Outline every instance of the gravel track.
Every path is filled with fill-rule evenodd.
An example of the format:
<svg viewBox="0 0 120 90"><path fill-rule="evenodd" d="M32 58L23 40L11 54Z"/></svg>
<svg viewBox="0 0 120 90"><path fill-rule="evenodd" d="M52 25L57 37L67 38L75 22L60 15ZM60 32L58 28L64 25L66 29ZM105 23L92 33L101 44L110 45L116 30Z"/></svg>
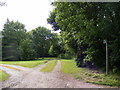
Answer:
<svg viewBox="0 0 120 90"><path fill-rule="evenodd" d="M47 64L38 65L37 67L33 68L28 68L20 66L14 65L10 65L4 64L4 65L13 67L19 69L20 69L20 71L11 69L4 67L0 66L0 69L5 71L7 73L11 75L8 79L9 80L3 81L5 82L0 83L1 88L0 89L3 88L113 88L109 86L97 85L76 80L72 77L69 75L65 74L61 72L61 64L59 60L57 63L57 64L52 72L48 73L49 72L40 72L40 68L41 69Z"/></svg>

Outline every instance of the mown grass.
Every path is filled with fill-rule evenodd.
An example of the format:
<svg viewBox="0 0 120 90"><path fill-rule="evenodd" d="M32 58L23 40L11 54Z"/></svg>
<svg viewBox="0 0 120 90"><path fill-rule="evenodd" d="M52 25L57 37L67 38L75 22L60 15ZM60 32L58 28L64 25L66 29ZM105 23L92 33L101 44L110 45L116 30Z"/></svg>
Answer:
<svg viewBox="0 0 120 90"><path fill-rule="evenodd" d="M7 80L10 75L1 70L0 71L0 82Z"/></svg>
<svg viewBox="0 0 120 90"><path fill-rule="evenodd" d="M51 72L54 68L57 62L57 60L51 60L45 67L40 70L40 71L47 72Z"/></svg>
<svg viewBox="0 0 120 90"><path fill-rule="evenodd" d="M86 82L91 83L104 85L113 86L120 86L120 79L119 75L115 74L111 74L107 75L104 73L98 73L95 71L84 68L78 68L76 65L75 61L73 60L61 60L62 66L62 72L66 73L67 74L72 74L76 79L85 81Z"/></svg>
<svg viewBox="0 0 120 90"><path fill-rule="evenodd" d="M59 58L56 57L45 57L44 60L55 60ZM40 60L42 60L42 58L37 58Z"/></svg>
<svg viewBox="0 0 120 90"><path fill-rule="evenodd" d="M43 59L39 60L35 60L27 61L1 61L0 63L4 64L17 65L25 67L32 68L40 64L44 64L47 60L48 62L48 59L45 60Z"/></svg>

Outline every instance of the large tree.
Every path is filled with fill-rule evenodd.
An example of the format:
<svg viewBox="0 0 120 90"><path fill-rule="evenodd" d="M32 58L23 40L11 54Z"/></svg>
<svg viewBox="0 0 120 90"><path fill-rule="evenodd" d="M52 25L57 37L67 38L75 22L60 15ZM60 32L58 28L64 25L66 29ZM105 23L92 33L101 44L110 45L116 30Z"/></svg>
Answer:
<svg viewBox="0 0 120 90"><path fill-rule="evenodd" d="M19 60L20 58L19 46L20 44L23 40L24 38L25 40L26 35L26 31L25 26L21 23L17 21L17 22L6 20L8 21L4 24L4 28L2 32L3 37L2 42L2 50L3 60Z"/></svg>
<svg viewBox="0 0 120 90"><path fill-rule="evenodd" d="M89 63L92 62L91 65L95 64L103 68L105 65L105 44L104 46L103 41L105 38L108 42L109 47L109 61L111 70L115 71L119 70L120 66L118 63L120 63L119 61L120 55L120 31L119 32L120 27L119 22L120 24L120 3L96 3L72 2L74 3L68 2L55 2L53 5L55 6L55 10L51 14L48 20L48 24L49 23L56 27L56 23L60 28L58 29L61 29L61 34L65 44L66 44L67 48L68 49L73 51L76 53L77 57L76 61L78 66L85 66Z"/></svg>
<svg viewBox="0 0 120 90"><path fill-rule="evenodd" d="M45 58L44 57L44 56L48 56L49 55L50 41L52 38L52 34L50 30L44 27L39 27L37 28L33 30L32 29L32 34L34 46L36 52L36 56L39 57Z"/></svg>

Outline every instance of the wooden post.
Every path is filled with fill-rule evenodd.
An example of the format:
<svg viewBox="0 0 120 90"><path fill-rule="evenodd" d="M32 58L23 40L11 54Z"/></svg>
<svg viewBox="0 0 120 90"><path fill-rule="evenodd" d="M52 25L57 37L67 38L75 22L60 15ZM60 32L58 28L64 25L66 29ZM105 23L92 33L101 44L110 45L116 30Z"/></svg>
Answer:
<svg viewBox="0 0 120 90"><path fill-rule="evenodd" d="M106 74L108 74L108 48L107 39L106 42Z"/></svg>

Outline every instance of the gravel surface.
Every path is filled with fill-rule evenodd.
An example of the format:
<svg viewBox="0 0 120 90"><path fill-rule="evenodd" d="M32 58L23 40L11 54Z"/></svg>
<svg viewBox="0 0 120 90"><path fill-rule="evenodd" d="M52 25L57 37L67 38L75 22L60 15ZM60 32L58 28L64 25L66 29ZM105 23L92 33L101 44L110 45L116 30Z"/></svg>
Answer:
<svg viewBox="0 0 120 90"><path fill-rule="evenodd" d="M19 69L20 69L20 71L12 69L9 69L5 67L0 66L0 69L5 71L7 73L11 75L8 79L9 80L3 81L5 82L0 83L1 88L0 89L3 88L113 88L109 86L107 86L97 85L89 83L87 83L80 81L76 80L72 77L69 75L65 74L61 72L61 64L59 60L57 63L57 64L52 72L48 73L49 72L40 72L40 68L41 70L46 64L36 66L38 67L32 68L28 68L20 66L14 65L10 65L4 64L4 65L13 67Z"/></svg>

